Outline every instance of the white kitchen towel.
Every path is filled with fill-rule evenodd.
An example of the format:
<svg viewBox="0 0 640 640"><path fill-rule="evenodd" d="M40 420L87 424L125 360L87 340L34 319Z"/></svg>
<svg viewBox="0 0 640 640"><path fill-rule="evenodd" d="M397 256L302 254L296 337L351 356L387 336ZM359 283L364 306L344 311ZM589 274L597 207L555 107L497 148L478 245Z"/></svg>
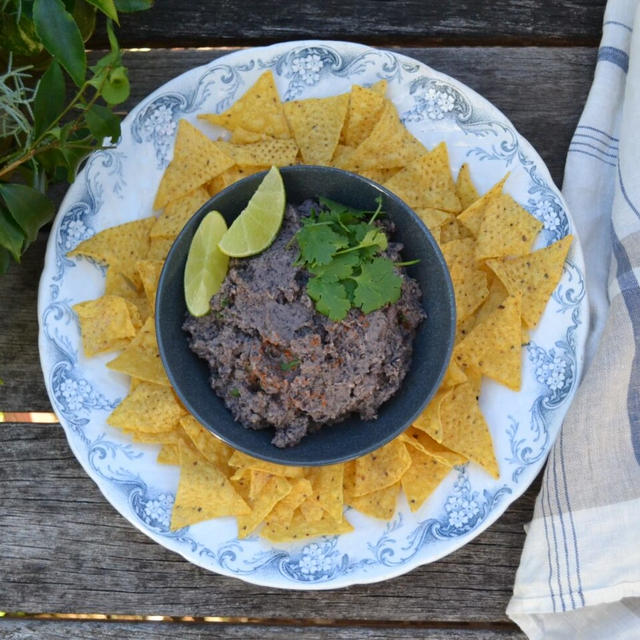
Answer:
<svg viewBox="0 0 640 640"><path fill-rule="evenodd" d="M532 639L640 639L640 48L640 13L638 0L609 0L605 11L603 33L593 85L569 149L563 191L576 224L585 257L587 290L590 299L591 325L586 354L587 370L548 460L533 517L528 532L507 613Z"/></svg>

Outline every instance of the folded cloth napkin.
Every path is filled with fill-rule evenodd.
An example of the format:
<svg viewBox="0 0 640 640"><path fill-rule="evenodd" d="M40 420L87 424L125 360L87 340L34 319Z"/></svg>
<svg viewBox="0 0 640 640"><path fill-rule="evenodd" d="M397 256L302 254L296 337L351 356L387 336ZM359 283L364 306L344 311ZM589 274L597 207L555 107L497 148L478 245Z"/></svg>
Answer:
<svg viewBox="0 0 640 640"><path fill-rule="evenodd" d="M585 255L587 290L590 300L591 328L586 355L587 370L548 460L507 612L530 638L640 639L640 90L640 9L638 0L609 0L605 11L603 33L592 89L569 149L563 191L575 221Z"/></svg>

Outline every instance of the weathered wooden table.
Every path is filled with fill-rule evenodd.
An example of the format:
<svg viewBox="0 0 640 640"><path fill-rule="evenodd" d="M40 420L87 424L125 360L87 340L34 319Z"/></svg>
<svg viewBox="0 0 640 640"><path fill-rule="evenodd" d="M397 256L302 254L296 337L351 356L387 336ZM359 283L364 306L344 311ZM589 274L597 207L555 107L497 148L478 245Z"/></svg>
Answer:
<svg viewBox="0 0 640 640"><path fill-rule="evenodd" d="M518 638L523 636L504 614L524 540L523 524L530 520L539 480L491 527L463 549L435 563L386 582L334 591L288 592L257 587L200 570L145 537L112 509L72 455L47 399L38 360L36 297L47 237L44 231L21 265L0 280L0 410L9 412L0 426L0 613L0 638L79 638L243 637L282 638L303 632L308 638L410 638ZM568 145L587 94L595 65L604 0L573 0L561 3L526 0L445 3L422 0L329 0L294 3L165 0L148 12L123 17L120 33L132 84L131 106L170 78L238 47L311 37L357 41L400 51L467 83L503 110L546 160L555 181L560 185ZM95 50L106 47L106 36L98 32L90 43Z"/></svg>

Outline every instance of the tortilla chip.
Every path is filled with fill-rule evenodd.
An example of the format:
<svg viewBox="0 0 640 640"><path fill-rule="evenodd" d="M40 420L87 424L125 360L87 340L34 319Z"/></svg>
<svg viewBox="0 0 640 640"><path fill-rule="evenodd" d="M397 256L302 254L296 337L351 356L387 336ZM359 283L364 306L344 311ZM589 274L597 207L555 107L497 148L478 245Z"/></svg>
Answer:
<svg viewBox="0 0 640 640"><path fill-rule="evenodd" d="M177 444L163 444L157 456L156 461L161 464L170 465L174 465L178 466L180 464L180 460L178 446Z"/></svg>
<svg viewBox="0 0 640 640"><path fill-rule="evenodd" d="M130 431L138 431L146 433L158 433L172 430L186 412L178 402L171 388L146 382L138 385L114 410L107 419L107 424Z"/></svg>
<svg viewBox="0 0 640 640"><path fill-rule="evenodd" d="M275 139L274 137L262 132L258 132L250 131L241 127L237 127L233 129L231 137L229 141L234 144L249 144L265 140L271 140Z"/></svg>
<svg viewBox="0 0 640 640"><path fill-rule="evenodd" d="M267 516L265 520L265 527L269 527L274 525L279 526L286 527L290 525L295 511L302 503L312 495L313 491L311 484L306 478L300 478L293 483L290 493L278 502L273 509Z"/></svg>
<svg viewBox="0 0 640 640"><path fill-rule="evenodd" d="M158 282L164 263L163 261L155 260L143 260L137 262L136 266L145 291L145 293L151 309L155 310L155 301Z"/></svg>
<svg viewBox="0 0 640 640"><path fill-rule="evenodd" d="M521 345L521 294L509 297L481 322L476 325L467 337L455 347L453 356L457 364L463 368L473 367L483 374L516 391L520 389L521 383L522 352Z"/></svg>
<svg viewBox="0 0 640 640"><path fill-rule="evenodd" d="M318 165L329 165L339 140L349 101L349 93L325 98L312 98L284 103L284 111L302 156L303 162L307 164Z"/></svg>
<svg viewBox="0 0 640 640"><path fill-rule="evenodd" d="M175 238L197 210L201 208L211 197L208 191L204 187L200 186L199 187L177 199L167 204L163 212L156 220L150 231L150 238L159 237Z"/></svg>
<svg viewBox="0 0 640 640"><path fill-rule="evenodd" d="M387 487L397 482L409 466L411 462L409 455L404 444L400 439L396 438L389 443L378 449L355 460L355 484L353 496L358 497Z"/></svg>
<svg viewBox="0 0 640 640"><path fill-rule="evenodd" d="M414 211L432 233L437 229L447 222L455 219L454 215L448 212L438 209L430 207L426 207L424 208L415 208Z"/></svg>
<svg viewBox="0 0 640 640"><path fill-rule="evenodd" d="M444 397L450 391L441 388L431 400L425 409L412 423L414 427L426 433L438 442L442 441L442 432L440 420L440 406ZM458 368L460 381L457 384L465 383L467 379L462 370ZM457 367L453 360L451 364Z"/></svg>
<svg viewBox="0 0 640 640"><path fill-rule="evenodd" d="M474 313L461 320L457 319L456 325L456 329L455 340L454 344L456 344L465 338L469 334L473 327L476 323L476 318L478 311L474 312ZM482 305L479 307L482 308Z"/></svg>
<svg viewBox="0 0 640 640"><path fill-rule="evenodd" d="M545 248L524 256L499 260L488 260L487 264L502 282L510 294L522 293L522 318L527 328L534 328L539 321L545 309L549 299L561 278L565 260L574 237L570 235Z"/></svg>
<svg viewBox="0 0 640 640"><path fill-rule="evenodd" d="M473 390L469 383L465 383L454 388L451 393L443 401L441 408L441 418L443 430L443 445L478 463L495 478L499 478L499 468L495 457L491 435L480 409Z"/></svg>
<svg viewBox="0 0 640 640"><path fill-rule="evenodd" d="M220 468L226 467L227 463L233 452L232 448L215 436L198 422L192 415L186 415L179 420L180 424L196 449L209 462L216 465Z"/></svg>
<svg viewBox="0 0 640 640"><path fill-rule="evenodd" d="M154 209L162 209L169 203L182 197L201 186L233 165L233 160L219 149L215 142L210 139L198 129L184 119L179 119L172 159L165 171L160 182L154 203Z"/></svg>
<svg viewBox="0 0 640 640"><path fill-rule="evenodd" d="M542 227L542 223L535 218L515 201L509 194L502 193L486 205L477 237L476 259L481 260L498 257L523 255L530 252L535 238Z"/></svg>
<svg viewBox="0 0 640 640"><path fill-rule="evenodd" d="M149 317L129 345L115 359L108 362L106 366L111 369L127 375L160 385L169 387L170 384L162 363L159 353L156 338L154 317Z"/></svg>
<svg viewBox="0 0 640 640"><path fill-rule="evenodd" d="M348 159L355 149L354 147L349 146L342 144L338 144L335 149L333 156L331 160L331 165L337 167L341 167L348 163Z"/></svg>
<svg viewBox="0 0 640 640"><path fill-rule="evenodd" d="M294 478L303 476L304 469L300 467L281 465L258 459L236 450L232 455L228 461L229 466L236 467L240 471L245 468L260 470L271 474L277 476Z"/></svg>
<svg viewBox="0 0 640 640"><path fill-rule="evenodd" d="M252 501L250 512L237 516L238 532L238 538L243 539L250 535L264 520L278 502L291 492L291 485L285 478L276 476L271 476L264 486L261 493Z"/></svg>
<svg viewBox="0 0 640 640"><path fill-rule="evenodd" d="M427 150L406 128L400 120L396 108L391 101L385 99L385 104L379 119L368 137L360 143L348 160L347 164L342 168L360 173L365 170L404 167L416 158L425 154Z"/></svg>
<svg viewBox="0 0 640 640"><path fill-rule="evenodd" d="M410 452L412 447L436 459L444 465L451 467L465 463L467 458L443 445L432 438L429 434L422 430L412 426L404 432L401 436L402 441L406 444ZM451 394L446 394L447 397Z"/></svg>
<svg viewBox="0 0 640 640"><path fill-rule="evenodd" d="M410 448L411 465L402 477L401 483L412 512L417 511L434 491L448 474L451 468L429 455L415 448Z"/></svg>
<svg viewBox="0 0 640 640"><path fill-rule="evenodd" d="M313 493L311 497L313 499L335 520L341 520L343 509L343 482L344 464L330 465L310 468L307 473L307 478L311 482Z"/></svg>
<svg viewBox="0 0 640 640"><path fill-rule="evenodd" d="M456 364L455 360L451 359L449 365L445 373L441 386L442 389L453 387L466 381L466 377L462 369Z"/></svg>
<svg viewBox="0 0 640 640"><path fill-rule="evenodd" d="M147 257L149 259L164 261L166 258L174 242L174 237L154 237L150 239L149 250Z"/></svg>
<svg viewBox="0 0 640 640"><path fill-rule="evenodd" d="M366 515L385 520L390 520L395 513L397 501L397 496L400 490L400 482L396 482L388 487L367 494L359 497L353 497L350 502L351 506Z"/></svg>
<svg viewBox="0 0 640 640"><path fill-rule="evenodd" d="M371 169L365 169L359 171L359 175L369 179L382 185L402 169L400 168L373 168Z"/></svg>
<svg viewBox="0 0 640 640"><path fill-rule="evenodd" d="M83 241L73 250L66 254L70 257L82 255L104 263L118 271L132 282L137 289L142 288L135 266L136 261L146 258L149 251L149 232L156 219L152 217L142 219L108 228Z"/></svg>
<svg viewBox="0 0 640 640"><path fill-rule="evenodd" d="M441 232L441 238L440 243L441 245L454 240L467 237L472 237L471 233L468 229L458 222L457 218L453 218L443 223L440 228Z"/></svg>
<svg viewBox="0 0 640 640"><path fill-rule="evenodd" d="M380 84L376 89L354 85L351 90L348 110L345 123L342 131L341 142L352 147L358 146L372 131L381 114L385 102L384 95L386 91L386 80L383 88Z"/></svg>
<svg viewBox="0 0 640 640"><path fill-rule="evenodd" d="M464 320L468 317L477 309L488 296L487 275L483 270L468 266L456 264L450 269L450 274L454 288L458 323Z"/></svg>
<svg viewBox="0 0 640 640"><path fill-rule="evenodd" d="M442 245L441 250L448 266L450 270L457 266L460 267L467 267L478 268L480 265L476 262L475 255L476 243L473 238L460 238Z"/></svg>
<svg viewBox="0 0 640 640"><path fill-rule="evenodd" d="M317 501L313 495L303 501L300 506L299 509L302 515L307 522L315 522L320 520L327 515L327 514Z"/></svg>
<svg viewBox="0 0 640 640"><path fill-rule="evenodd" d="M109 266L107 269L105 283L105 294L110 295L118 296L132 301L139 297L140 293L132 281L130 280L119 271L118 271L117 267Z"/></svg>
<svg viewBox="0 0 640 640"><path fill-rule="evenodd" d="M261 167L268 168L273 165L280 167L294 164L298 153L298 147L295 141L291 139L269 139L249 144L241 145L223 141L219 141L215 143L224 153L232 158L238 167Z"/></svg>
<svg viewBox="0 0 640 640"><path fill-rule="evenodd" d="M216 466L209 463L180 443L179 448L181 469L179 484L173 508L170 529L175 530L199 522L219 517L237 515L239 518L250 512L250 508L234 488L230 481Z"/></svg>
<svg viewBox="0 0 640 640"><path fill-rule="evenodd" d="M468 164L464 163L460 168L456 182L456 194L461 203L463 210L468 208L472 204L480 197L472 181Z"/></svg>
<svg viewBox="0 0 640 640"><path fill-rule="evenodd" d="M455 184L451 175L446 144L442 142L431 151L414 160L383 185L400 197L410 206L414 208L422 208L429 207L455 213L461 211L461 206L455 192Z"/></svg>
<svg viewBox="0 0 640 640"><path fill-rule="evenodd" d="M98 354L120 349L126 347L137 332L131 314L132 310L129 303L122 297L110 295L105 295L99 298L76 304L72 307L78 318L85 357L92 357Z"/></svg>
<svg viewBox="0 0 640 640"><path fill-rule="evenodd" d="M489 286L489 293L482 305L477 311L475 315L475 323L478 324L482 322L498 308L505 301L509 294L507 290L502 283L499 278L493 277Z"/></svg>
<svg viewBox="0 0 640 640"><path fill-rule="evenodd" d="M339 521L333 520L328 514L324 513L321 519L311 522L306 520L300 512L295 512L290 525L288 526L278 526L274 524L264 527L261 532L262 537L273 542L288 542L306 539L324 535L340 535L353 531L353 527L348 521L343 518Z"/></svg>
<svg viewBox="0 0 640 640"><path fill-rule="evenodd" d="M245 94L238 99L229 109L220 114L205 114L198 116L212 124L222 126L234 132L239 129L266 135L276 138L290 138L291 134L288 126L272 72L269 70L264 72L248 90Z"/></svg>
<svg viewBox="0 0 640 640"><path fill-rule="evenodd" d="M486 207L501 195L503 187L510 173L507 173L503 178L481 197L466 208L458 217L458 221L475 237L478 235Z"/></svg>

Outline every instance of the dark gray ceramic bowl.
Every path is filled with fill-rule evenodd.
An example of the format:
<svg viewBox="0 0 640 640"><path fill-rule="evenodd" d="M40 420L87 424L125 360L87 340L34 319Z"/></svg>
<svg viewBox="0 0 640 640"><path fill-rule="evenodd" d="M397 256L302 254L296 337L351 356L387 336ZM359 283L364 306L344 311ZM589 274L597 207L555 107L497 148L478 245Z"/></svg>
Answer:
<svg viewBox="0 0 640 640"><path fill-rule="evenodd" d="M353 417L307 436L297 446L281 449L271 444L273 429L251 430L234 421L229 410L210 387L208 365L189 350L186 334L181 328L187 313L183 289L184 266L192 238L203 216L213 209L220 211L229 224L242 211L264 175L259 173L237 182L215 196L192 217L174 243L167 257L159 282L156 300L156 329L160 355L172 385L187 409L210 431L235 448L255 457L282 464L306 466L330 464L349 460L367 453L383 445L405 430L421 412L437 389L447 367L453 344L455 328L455 306L453 289L445 262L435 240L414 212L396 196L376 183L354 174L333 168L300 165L281 169L289 204L297 204L310 197L323 196L356 208L372 210L376 208L375 197L381 196L384 210L397 226L392 239L404 243L403 260L419 259L419 263L406 269L408 274L417 279L423 292L422 302L427 318L421 325L415 339L411 366L398 392L380 407L377 420L367 421Z"/></svg>

